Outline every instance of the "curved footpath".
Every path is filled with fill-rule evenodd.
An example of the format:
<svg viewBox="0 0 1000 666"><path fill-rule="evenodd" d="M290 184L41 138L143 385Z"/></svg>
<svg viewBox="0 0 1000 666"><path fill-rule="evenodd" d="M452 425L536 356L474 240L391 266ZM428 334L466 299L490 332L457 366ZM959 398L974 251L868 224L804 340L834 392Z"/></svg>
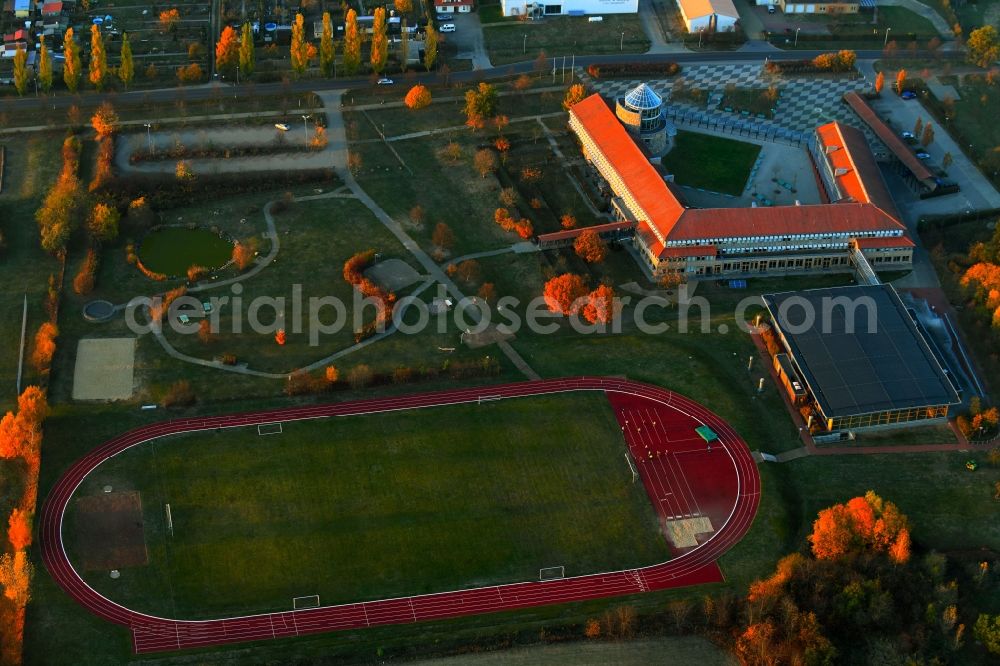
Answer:
<svg viewBox="0 0 1000 666"><path fill-rule="evenodd" d="M715 561L742 538L751 525L759 503L760 481L757 468L745 443L724 420L688 398L659 387L626 380L597 377L576 377L461 389L231 415L178 419L137 428L110 440L75 462L54 485L45 501L39 524L39 539L44 563L52 577L72 598L99 617L131 628L135 653L165 651L264 640L379 625L400 624L645 592L714 580ZM735 501L727 519L707 541L667 562L646 567L538 582L527 582L308 609L202 621L174 620L132 611L99 594L84 581L70 563L63 544L62 527L66 508L79 484L102 462L132 447L166 435L316 418L367 414L585 390L601 391L649 401L657 409L670 408L692 421L712 427L734 467L738 484Z"/></svg>

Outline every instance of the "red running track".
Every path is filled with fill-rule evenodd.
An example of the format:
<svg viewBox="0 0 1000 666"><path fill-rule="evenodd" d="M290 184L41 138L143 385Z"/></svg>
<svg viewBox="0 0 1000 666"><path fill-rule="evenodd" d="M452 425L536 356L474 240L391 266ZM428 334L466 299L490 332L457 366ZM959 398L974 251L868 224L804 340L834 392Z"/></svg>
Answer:
<svg viewBox="0 0 1000 666"><path fill-rule="evenodd" d="M720 580L715 560L742 538L753 521L759 503L760 481L756 466L745 443L725 421L695 402L673 392L643 383L599 377L579 377L527 382L241 414L174 420L137 428L108 441L74 463L56 483L43 505L38 532L43 560L51 576L74 599L97 616L131 628L135 653L157 652L288 637L380 625L408 623L645 592ZM88 586L69 561L62 540L62 524L66 508L77 487L99 464L131 447L171 434L317 418L368 414L582 390L605 391L622 421L622 409L648 408L671 416L668 420L675 430L706 424L719 435L718 447L713 443L711 464L725 471L710 473L708 478L732 478L734 492L720 514L718 498L711 500L714 532L702 542L665 563L639 568L538 582L527 582L284 612L200 621L176 620L139 613L119 605ZM657 498L649 463L639 463L639 472L661 516L672 510ZM633 455L649 446L650 431L634 432L623 424L623 431ZM672 441L667 431L661 439Z"/></svg>

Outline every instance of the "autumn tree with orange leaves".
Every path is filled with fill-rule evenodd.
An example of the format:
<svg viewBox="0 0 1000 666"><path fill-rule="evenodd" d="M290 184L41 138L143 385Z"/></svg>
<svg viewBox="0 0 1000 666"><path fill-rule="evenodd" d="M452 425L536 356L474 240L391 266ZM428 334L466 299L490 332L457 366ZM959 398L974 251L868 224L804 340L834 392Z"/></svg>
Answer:
<svg viewBox="0 0 1000 666"><path fill-rule="evenodd" d="M235 73L235 69L239 61L239 41L235 30L230 26L226 26L222 31L216 44L215 60L217 69L226 76L230 76Z"/></svg>
<svg viewBox="0 0 1000 666"><path fill-rule="evenodd" d="M573 246L576 254L588 263L598 263L604 260L607 255L607 246L596 231L588 229L582 232L576 239Z"/></svg>
<svg viewBox="0 0 1000 666"><path fill-rule="evenodd" d="M58 330L56 325L50 322L44 322L39 328L35 336L34 347L32 354L32 363L36 370L41 374L48 374L56 348L56 339L58 336Z"/></svg>
<svg viewBox="0 0 1000 666"><path fill-rule="evenodd" d="M432 95L429 89L425 86L421 84L417 84L409 90L404 99L404 103L407 108L414 110L422 109L430 105L432 101Z"/></svg>
<svg viewBox="0 0 1000 666"><path fill-rule="evenodd" d="M32 541L31 522L31 516L27 510L20 508L14 508L8 520L8 539L15 551L29 547Z"/></svg>
<svg viewBox="0 0 1000 666"><path fill-rule="evenodd" d="M970 602L959 590L957 581L948 579L949 568L946 556L931 552L918 558L911 553L908 520L894 504L870 492L819 512L810 538L812 552L796 552L780 559L772 575L752 583L734 626L725 623L720 627L733 636L732 647L741 664L756 665L793 664L892 663L896 656L905 654L912 663L957 663L955 654L962 646L966 628L960 618L976 616L970 607L959 613L959 605Z"/></svg>
<svg viewBox="0 0 1000 666"><path fill-rule="evenodd" d="M543 296L549 310L564 315L575 314L585 304L587 293L587 287L582 277L575 274L567 273L553 278L546 282L543 291Z"/></svg>
<svg viewBox="0 0 1000 666"><path fill-rule="evenodd" d="M864 497L856 497L843 504L838 504L821 511L813 525L813 532L808 538L812 545L812 552L817 559L833 559L868 551L887 553L893 562L904 563L910 558L910 539L907 519L893 503L885 501L870 490Z"/></svg>
<svg viewBox="0 0 1000 666"><path fill-rule="evenodd" d="M583 309L582 313L585 320L592 324L606 324L612 322L618 315L618 307L613 288L607 285L601 285L588 294L586 304Z"/></svg>
<svg viewBox="0 0 1000 666"><path fill-rule="evenodd" d="M567 90L562 105L564 109L568 111L570 108L584 99L586 95L586 90L582 84L572 84Z"/></svg>

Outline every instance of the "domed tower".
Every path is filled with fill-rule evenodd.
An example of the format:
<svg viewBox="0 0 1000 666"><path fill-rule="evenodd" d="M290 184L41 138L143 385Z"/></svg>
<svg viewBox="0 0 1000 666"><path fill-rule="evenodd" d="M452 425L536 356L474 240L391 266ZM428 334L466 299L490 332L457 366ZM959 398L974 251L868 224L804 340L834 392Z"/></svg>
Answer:
<svg viewBox="0 0 1000 666"><path fill-rule="evenodd" d="M618 118L632 135L638 137L653 155L662 155L672 147L672 139L676 134L676 130L665 118L662 98L643 82L624 96L616 99L616 114Z"/></svg>

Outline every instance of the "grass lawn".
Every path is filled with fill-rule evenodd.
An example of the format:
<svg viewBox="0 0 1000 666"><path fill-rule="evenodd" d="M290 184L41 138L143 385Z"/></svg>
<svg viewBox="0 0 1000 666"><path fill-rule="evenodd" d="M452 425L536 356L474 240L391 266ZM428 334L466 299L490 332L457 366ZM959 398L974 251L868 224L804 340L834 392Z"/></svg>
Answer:
<svg viewBox="0 0 1000 666"><path fill-rule="evenodd" d="M547 56L595 55L629 53L644 53L651 44L642 26L641 20L637 14L605 14L603 21L591 23L587 17L551 16L535 22L513 22L509 25L494 25L483 28L483 37L492 63L496 66L520 61L533 60L542 52Z"/></svg>
<svg viewBox="0 0 1000 666"><path fill-rule="evenodd" d="M28 300L28 312L26 361L30 356L34 333L46 317L44 302L49 275L59 276L60 263L41 249L38 230L34 214L61 167L60 151L63 135L59 133L36 133L14 140L3 140L6 150L3 191L0 195L0 229L6 246L3 252L2 273L5 279L0 282L0 338L3 342L0 357L0 375L10 379L0 393L0 407L8 409L16 400L14 379L17 373L22 316L25 295ZM25 362L24 385L39 381L29 362Z"/></svg>
<svg viewBox="0 0 1000 666"><path fill-rule="evenodd" d="M777 89L772 95L768 89L758 88L750 88L748 89L737 89L727 90L718 108L739 113L745 110L754 116L761 115L767 118L772 118L777 101Z"/></svg>
<svg viewBox="0 0 1000 666"><path fill-rule="evenodd" d="M751 169L761 149L758 145L710 135L684 131L678 131L674 148L663 157L663 166L674 175L678 184L727 194L738 195L742 193Z"/></svg>
<svg viewBox="0 0 1000 666"><path fill-rule="evenodd" d="M284 434L261 438L255 428L168 438L138 447L112 459L89 477L76 496L98 495L103 484L141 491L150 565L124 571L116 582L103 571L86 574L91 585L136 610L187 618L291 609L291 597L316 593L327 604L536 579L540 567L564 564L568 576L667 560L667 546L643 487L632 484L614 414L603 394L582 393L503 401L485 406L461 406L285 424ZM171 503L174 537L164 536L164 503ZM67 535L80 528L73 512L68 520Z"/></svg>
<svg viewBox="0 0 1000 666"><path fill-rule="evenodd" d="M878 23L873 26L870 13L842 14L784 14L782 19L790 24L801 23L811 26L821 25L834 37L844 39L870 39L883 38L887 27L891 28L890 37L898 40L918 38L928 39L939 35L930 21L909 9L896 6L879 6ZM802 31L802 36L811 31L807 28ZM799 44L801 47L803 40L800 34Z"/></svg>
<svg viewBox="0 0 1000 666"><path fill-rule="evenodd" d="M912 522L914 539L924 546L946 551L985 547L1000 550L1000 523L997 519L997 505L993 497L993 484L997 477L997 469L985 465L985 453L923 453L919 454L848 455L802 458L785 464L801 505L801 514L809 520L802 525L802 537L819 510L871 490L896 503ZM969 458L977 459L981 465L978 472L969 472L964 465Z"/></svg>

